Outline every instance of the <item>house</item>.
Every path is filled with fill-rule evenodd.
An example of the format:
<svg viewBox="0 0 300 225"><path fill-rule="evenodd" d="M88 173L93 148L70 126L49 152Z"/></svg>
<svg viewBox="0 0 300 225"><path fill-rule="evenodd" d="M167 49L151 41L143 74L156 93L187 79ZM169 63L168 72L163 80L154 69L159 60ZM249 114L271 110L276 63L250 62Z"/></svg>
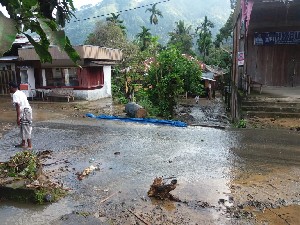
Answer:
<svg viewBox="0 0 300 225"><path fill-rule="evenodd" d="M12 65L10 68L17 77L12 80L17 80L28 97L34 97L38 92L45 96L51 89L72 89L76 99L95 100L106 97L111 97L111 68L122 60L122 51L117 49L112 49L103 47L87 45L83 45L79 46L73 46L80 56L80 60L78 63L80 67L76 66L69 58L65 52L61 52L56 46L50 46L49 51L52 56L52 63L41 63L39 57L32 46L24 46L18 49L18 56L11 59L10 64L7 64L8 62L6 58L0 58L0 65Z"/></svg>
<svg viewBox="0 0 300 225"><path fill-rule="evenodd" d="M280 87L291 87L300 86L300 0L238 0L234 14L233 47L233 64L231 76L232 83L231 88L232 93L231 104L231 111L233 119L237 119L240 117L239 112L240 99L239 90L241 90L245 93L249 94L255 85L261 88L265 86Z"/></svg>

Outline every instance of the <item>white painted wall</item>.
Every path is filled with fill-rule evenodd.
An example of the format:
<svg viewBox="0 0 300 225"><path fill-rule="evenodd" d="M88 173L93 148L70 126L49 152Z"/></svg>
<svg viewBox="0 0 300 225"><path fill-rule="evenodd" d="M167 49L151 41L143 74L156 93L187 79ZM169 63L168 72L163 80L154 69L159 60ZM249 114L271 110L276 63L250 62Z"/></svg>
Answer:
<svg viewBox="0 0 300 225"><path fill-rule="evenodd" d="M28 86L28 90L22 90L26 95L28 97L35 97L36 93L35 92L35 81L34 72L34 68L28 68L27 67L26 72L27 70L28 80L23 82L28 83L29 87ZM20 73L22 77L22 70Z"/></svg>
<svg viewBox="0 0 300 225"><path fill-rule="evenodd" d="M34 70L33 68L29 68L27 71L28 76L28 80L29 88L31 89L35 89L35 83Z"/></svg>
<svg viewBox="0 0 300 225"><path fill-rule="evenodd" d="M107 95L107 97L111 97L112 96L111 85L111 66L105 66L103 67L104 77L104 85L103 89L104 88Z"/></svg>
<svg viewBox="0 0 300 225"><path fill-rule="evenodd" d="M42 84L43 86L47 86L46 77L45 69L42 69Z"/></svg>

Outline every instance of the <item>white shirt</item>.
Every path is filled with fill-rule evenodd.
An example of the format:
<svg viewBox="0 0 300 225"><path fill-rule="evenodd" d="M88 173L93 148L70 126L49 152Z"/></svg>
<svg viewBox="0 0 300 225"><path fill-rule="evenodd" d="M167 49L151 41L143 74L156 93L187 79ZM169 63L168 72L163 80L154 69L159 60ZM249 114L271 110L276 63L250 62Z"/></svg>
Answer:
<svg viewBox="0 0 300 225"><path fill-rule="evenodd" d="M24 92L23 92L19 90L17 90L13 95L13 104L15 105L16 103L20 105L20 108L21 112L22 112L24 108L28 108L31 109L31 107L27 99L27 97Z"/></svg>

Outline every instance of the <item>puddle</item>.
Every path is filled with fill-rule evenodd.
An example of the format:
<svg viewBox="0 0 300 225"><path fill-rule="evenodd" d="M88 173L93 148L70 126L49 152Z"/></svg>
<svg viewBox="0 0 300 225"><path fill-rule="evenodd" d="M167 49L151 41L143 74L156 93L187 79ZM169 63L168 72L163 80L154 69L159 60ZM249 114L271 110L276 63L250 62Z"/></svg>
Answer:
<svg viewBox="0 0 300 225"><path fill-rule="evenodd" d="M273 211L279 215L283 215L286 221L297 221L294 212L298 209L299 189L300 159L299 144L300 138L296 133L262 130L219 130L210 128L194 127L181 128L165 126L149 125L90 119L86 118L66 119L58 117L47 122L43 121L35 123L33 131L33 145L35 151L53 150L53 154L46 168L53 178L59 180L67 187L71 188L70 195L58 202L50 205L40 206L30 206L0 202L0 212L1 224L20 224L25 225L48 224L73 211L80 211L92 213L104 223L123 224L131 224L142 223L129 210L150 222L157 221L162 224L256 224L252 220L228 218L224 210L228 206L244 204L251 199L262 202L270 202L277 206L275 210L285 208L282 212ZM183 202L163 202L149 199L146 194L154 178L160 176L165 178L174 177L178 180L178 187L170 193L177 197ZM17 151L12 146L18 139L18 129L13 129L4 135L0 140L0 161L4 161ZM100 164L100 171L96 171L81 181L77 179L76 172L81 172L92 164ZM254 213L260 221L267 221L272 225L273 218L267 214ZM52 115L45 111L39 118L50 118L57 115L55 111ZM15 114L11 115L8 113L4 116L14 120ZM277 202L280 198L285 200L287 205ZM111 106L106 109L111 110Z"/></svg>

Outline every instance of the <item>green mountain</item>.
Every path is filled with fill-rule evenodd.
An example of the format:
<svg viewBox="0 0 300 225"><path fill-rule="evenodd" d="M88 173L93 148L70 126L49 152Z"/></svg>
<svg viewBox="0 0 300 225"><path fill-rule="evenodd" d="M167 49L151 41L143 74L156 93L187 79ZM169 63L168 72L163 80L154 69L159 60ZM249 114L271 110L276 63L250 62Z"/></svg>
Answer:
<svg viewBox="0 0 300 225"><path fill-rule="evenodd" d="M127 35L129 39L133 40L137 34L141 31L141 25L151 29L152 35L159 36L162 44L168 43L169 38L168 33L173 31L176 26L176 22L183 20L186 25L190 25L194 28L200 25L203 20L205 15L216 25L212 32L214 36L224 24L228 18L230 13L230 0L170 0L162 1L155 7L162 12L163 18L158 17L158 25L150 25L150 12L145 12L147 8L151 8L151 4L156 3L152 0L103 0L96 5L85 5L75 12L76 19L72 19L66 26L65 30L73 45L78 45L83 44L86 39L87 35L93 31L96 21L101 20L105 21L107 17L111 16L110 13L120 13L119 19L123 20L127 30Z"/></svg>

